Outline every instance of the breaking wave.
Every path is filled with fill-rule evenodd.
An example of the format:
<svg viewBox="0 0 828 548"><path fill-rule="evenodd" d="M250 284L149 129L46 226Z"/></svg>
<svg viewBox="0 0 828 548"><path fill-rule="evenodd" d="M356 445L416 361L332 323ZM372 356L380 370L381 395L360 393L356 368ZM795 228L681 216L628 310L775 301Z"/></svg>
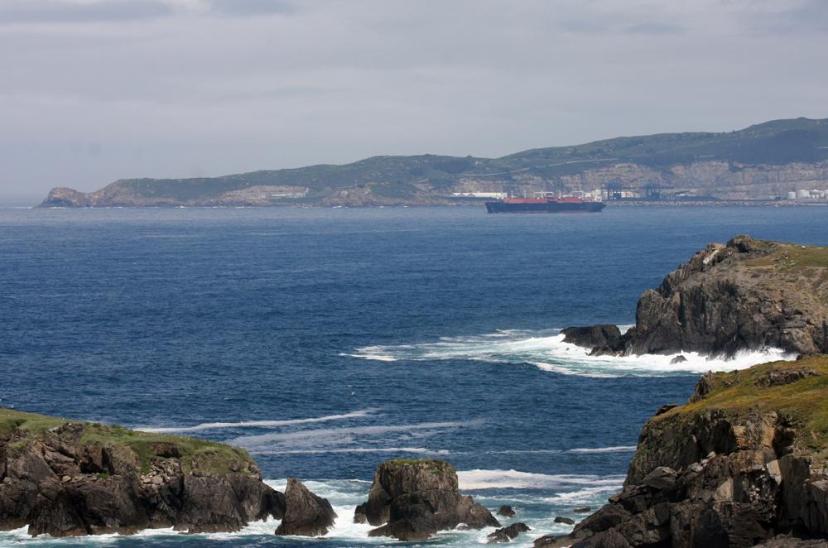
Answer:
<svg viewBox="0 0 828 548"><path fill-rule="evenodd" d="M458 471L459 486L461 490L512 489L563 489L583 486L591 489L602 488L617 490L622 486L625 476L604 476L563 474L555 475L525 472L514 470L493 470L475 469L466 471Z"/></svg>
<svg viewBox="0 0 828 548"><path fill-rule="evenodd" d="M529 331L508 330L477 336L455 337L445 337L433 342L414 344L365 346L345 355L362 359L387 362L414 361L470 360L494 363L528 363L542 370L561 374L594 377L640 376L644 377L698 374L710 371L729 371L743 369L768 361L791 359L795 357L779 349L771 348L765 350L741 352L729 359L710 357L693 352L686 352L670 355L590 356L587 349L563 341L564 337L559 330ZM681 355L687 360L680 363L671 363L673 359ZM631 327L622 325L622 330Z"/></svg>

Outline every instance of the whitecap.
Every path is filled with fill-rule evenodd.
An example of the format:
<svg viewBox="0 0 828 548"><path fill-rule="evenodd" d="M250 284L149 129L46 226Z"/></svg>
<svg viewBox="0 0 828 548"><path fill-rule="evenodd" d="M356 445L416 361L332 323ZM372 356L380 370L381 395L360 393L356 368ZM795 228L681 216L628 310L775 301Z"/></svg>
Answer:
<svg viewBox="0 0 828 548"><path fill-rule="evenodd" d="M514 470L495 470L476 469L458 472L459 485L461 489L470 490L503 489L557 489L575 486L606 487L620 488L623 482L624 476L606 476L563 474L555 475L525 472Z"/></svg>

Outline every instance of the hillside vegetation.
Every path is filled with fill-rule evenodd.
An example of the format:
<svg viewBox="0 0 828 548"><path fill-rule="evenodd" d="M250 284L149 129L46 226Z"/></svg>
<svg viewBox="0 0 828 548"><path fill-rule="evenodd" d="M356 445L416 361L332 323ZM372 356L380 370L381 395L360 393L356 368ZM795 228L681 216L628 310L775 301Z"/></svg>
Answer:
<svg viewBox="0 0 828 548"><path fill-rule="evenodd" d="M53 189L43 206L77 206L265 205L284 204L344 205L441 204L457 203L453 193L482 192L529 192L538 190L593 191L613 182L633 190L653 186L684 194L728 198L765 198L801 188L828 188L828 120L798 119L772 121L728 133L675 133L608 139L580 145L533 149L495 159L431 155L409 156L379 156L344 165L317 165L294 169L260 171L209 178L177 179L128 179L117 181L98 191L84 194L67 188Z"/></svg>

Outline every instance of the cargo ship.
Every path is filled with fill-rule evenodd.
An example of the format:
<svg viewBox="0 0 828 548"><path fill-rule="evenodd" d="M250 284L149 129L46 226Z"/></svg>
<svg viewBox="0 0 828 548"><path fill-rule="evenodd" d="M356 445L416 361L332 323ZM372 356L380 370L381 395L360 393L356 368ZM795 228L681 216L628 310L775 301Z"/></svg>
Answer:
<svg viewBox="0 0 828 548"><path fill-rule="evenodd" d="M604 202L587 200L577 197L556 197L547 193L539 193L531 198L509 197L494 201L485 202L487 213L566 213L599 212L603 210L605 206Z"/></svg>

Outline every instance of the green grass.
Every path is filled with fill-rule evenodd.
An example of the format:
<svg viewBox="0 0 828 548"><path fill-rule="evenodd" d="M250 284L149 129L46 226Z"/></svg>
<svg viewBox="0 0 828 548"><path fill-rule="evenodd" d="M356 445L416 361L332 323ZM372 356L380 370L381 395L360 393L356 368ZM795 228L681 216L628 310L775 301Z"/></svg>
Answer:
<svg viewBox="0 0 828 548"><path fill-rule="evenodd" d="M704 399L678 407L654 419L663 420L680 415L696 414L711 410L723 410L738 414L754 411L765 412L774 411L789 418L797 427L802 429L808 434L799 438L811 449L828 455L828 355L807 357L793 362L780 361L755 366L746 370L728 373L718 373L711 380L712 390ZM761 386L760 381L772 371L799 370L813 370L817 375L803 378L793 383L775 386Z"/></svg>
<svg viewBox="0 0 828 548"><path fill-rule="evenodd" d="M774 267L785 270L798 270L806 268L828 268L828 247L808 246L784 243L773 244L770 254L745 261L748 267Z"/></svg>
<svg viewBox="0 0 828 548"><path fill-rule="evenodd" d="M180 456L183 471L204 474L221 474L229 472L234 468L238 471L250 470L255 464L246 451L226 445L195 438L168 435L137 431L118 426L76 421L0 408L0 440L14 436L11 446L19 448L45 435L49 429L71 422L82 424L84 428L79 444L83 445L109 447L121 446L133 451L143 473L148 471L153 460L159 458L159 454L173 446Z"/></svg>

